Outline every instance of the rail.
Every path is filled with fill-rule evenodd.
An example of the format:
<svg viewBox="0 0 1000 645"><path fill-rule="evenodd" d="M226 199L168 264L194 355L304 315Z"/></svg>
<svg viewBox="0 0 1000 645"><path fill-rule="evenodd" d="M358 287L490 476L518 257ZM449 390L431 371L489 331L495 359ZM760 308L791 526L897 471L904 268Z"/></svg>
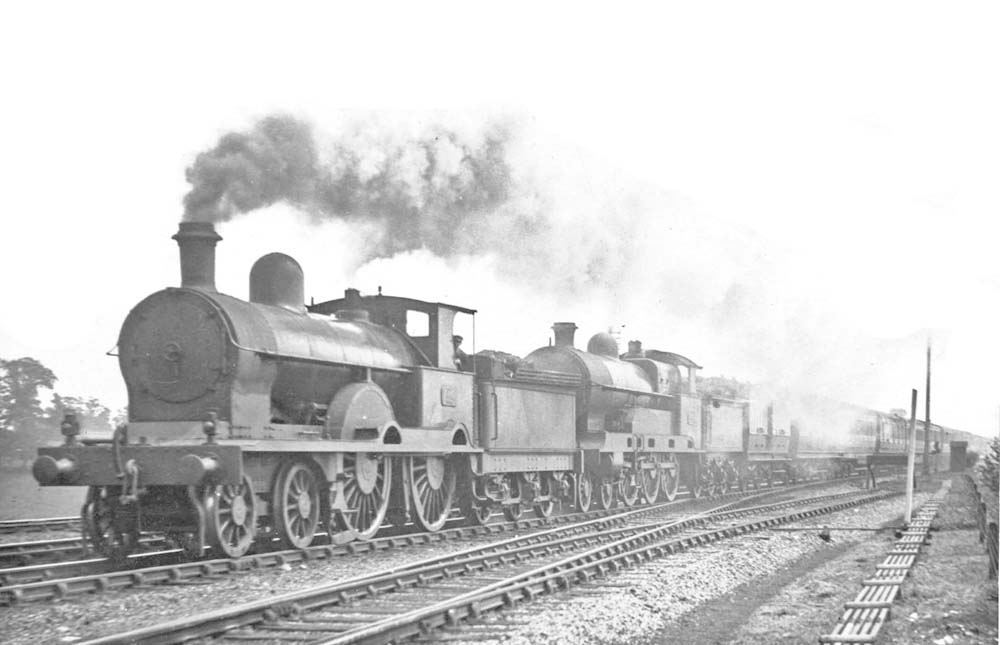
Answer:
<svg viewBox="0 0 1000 645"><path fill-rule="evenodd" d="M118 643L177 643L224 633L229 640L242 642L299 640L303 631L310 632L310 643L320 643L319 635L326 631L332 643L380 643L399 641L459 621L493 609L511 606L645 561L786 522L845 509L891 496L886 492L860 496L854 491L815 498L782 501L771 505L729 510L736 500L724 506L686 516L657 518L652 523L613 528L598 528L608 520L590 521L592 533L578 534L581 524L551 530L542 535L517 537L409 564L391 571L367 575L286 594L88 641L87 645ZM648 508L632 510L615 518L648 512ZM772 516L792 508L789 515ZM749 517L751 521L737 522L731 520ZM773 515L753 520L752 516Z"/></svg>
<svg viewBox="0 0 1000 645"><path fill-rule="evenodd" d="M998 574L998 524L994 521L990 521L988 507L984 499L983 491L974 477L967 473L965 475L973 490L977 506L977 523L979 531L979 542L985 543L989 561L988 579L996 579Z"/></svg>
<svg viewBox="0 0 1000 645"><path fill-rule="evenodd" d="M412 533L387 535L367 541L312 546L302 550L297 549L259 553L234 560L220 559L187 561L170 559L178 555L178 549L134 554L128 558L129 567L121 568L104 558L0 568L0 607L19 603L67 598L76 595L95 593L144 585L170 583L252 569L304 564L308 562L364 552L375 553L390 549L415 546L443 540L471 538L572 523L582 520L613 523L623 521L626 516L645 513L685 503L692 500L680 500L632 509L593 510L583 514L573 513L545 518L524 518L514 521L448 528L436 533ZM737 491L722 496L719 500L731 498L734 503L742 503L774 493L811 487L824 482L814 482L801 485L769 489L748 496ZM171 560L156 564L148 564L159 560ZM3 549L0 545L0 561L3 555Z"/></svg>
<svg viewBox="0 0 1000 645"><path fill-rule="evenodd" d="M73 516L71 517L62 517L7 520L0 521L0 534L7 534L21 532L36 532L61 529L79 529L79 516Z"/></svg>

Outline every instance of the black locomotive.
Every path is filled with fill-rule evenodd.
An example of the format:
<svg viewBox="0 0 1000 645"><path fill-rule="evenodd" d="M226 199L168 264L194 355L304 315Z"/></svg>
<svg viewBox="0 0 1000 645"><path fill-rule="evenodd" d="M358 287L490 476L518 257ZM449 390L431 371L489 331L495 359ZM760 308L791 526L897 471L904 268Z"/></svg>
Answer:
<svg viewBox="0 0 1000 645"><path fill-rule="evenodd" d="M306 547L322 532L338 541L370 538L388 524L437 531L456 513L482 523L496 510L513 519L528 509L544 517L559 507L586 509L675 498L681 483L694 495L750 486L779 475L787 479L821 470L831 475L847 472L873 452L903 452L897 428L878 415L852 424L849 441L833 446L820 440L824 429L801 432L775 402L754 402L697 391L698 364L676 353L645 349L634 341L623 355L611 334L595 334L583 350L574 346L574 323L555 323L554 342L520 359L494 351L465 356L454 341L454 316L476 312L460 306L347 290L344 298L305 306L302 269L292 257L274 252L259 259L251 270L249 302L220 293L214 287L215 247L220 238L209 223L184 222L174 237L180 247L182 284L147 296L126 317L118 341L120 368L129 393L129 421L105 441L80 439L72 418L64 423L65 444L41 449L33 471L41 485L89 486L83 513L85 538L96 551L114 556L131 551L143 531L163 532L196 554L210 548L236 558L258 541L276 539L289 546Z"/></svg>

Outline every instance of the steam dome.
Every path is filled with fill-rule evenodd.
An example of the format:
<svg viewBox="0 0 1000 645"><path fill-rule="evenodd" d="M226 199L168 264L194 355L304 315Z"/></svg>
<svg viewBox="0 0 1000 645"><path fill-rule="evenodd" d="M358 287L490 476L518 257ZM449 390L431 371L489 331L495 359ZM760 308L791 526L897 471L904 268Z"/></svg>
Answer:
<svg viewBox="0 0 1000 645"><path fill-rule="evenodd" d="M270 253L259 258L252 268L250 274L250 301L279 307L298 312L304 312L304 280L302 268L295 259L283 253Z"/></svg>
<svg viewBox="0 0 1000 645"><path fill-rule="evenodd" d="M613 336L605 331L594 335L588 342L587 347L588 352L594 354L617 358L619 354L618 344Z"/></svg>

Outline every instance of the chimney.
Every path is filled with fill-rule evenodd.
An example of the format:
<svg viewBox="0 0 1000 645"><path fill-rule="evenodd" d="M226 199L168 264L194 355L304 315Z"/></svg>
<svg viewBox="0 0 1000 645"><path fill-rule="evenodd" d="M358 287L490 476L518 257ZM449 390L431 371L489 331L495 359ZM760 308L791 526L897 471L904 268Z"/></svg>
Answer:
<svg viewBox="0 0 1000 645"><path fill-rule="evenodd" d="M181 275L181 287L202 289L208 291L216 291L214 279L215 265L215 244L223 238L216 233L212 224L207 222L181 222L178 231L172 238L177 241L180 253Z"/></svg>
<svg viewBox="0 0 1000 645"><path fill-rule="evenodd" d="M628 342L628 356L633 357L640 357L644 356L642 345L641 341L637 340L632 340Z"/></svg>
<svg viewBox="0 0 1000 645"><path fill-rule="evenodd" d="M344 303L346 308L354 309L361 308L362 304L362 301L359 290L354 288L347 288L345 291Z"/></svg>
<svg viewBox="0 0 1000 645"><path fill-rule="evenodd" d="M360 295L360 291L353 288L345 289L344 308L336 311L335 315L338 319L359 322L370 322L370 313L363 307L363 301Z"/></svg>
<svg viewBox="0 0 1000 645"><path fill-rule="evenodd" d="M555 337L554 344L558 347L574 347L574 336L577 326L572 322L555 322L552 327Z"/></svg>

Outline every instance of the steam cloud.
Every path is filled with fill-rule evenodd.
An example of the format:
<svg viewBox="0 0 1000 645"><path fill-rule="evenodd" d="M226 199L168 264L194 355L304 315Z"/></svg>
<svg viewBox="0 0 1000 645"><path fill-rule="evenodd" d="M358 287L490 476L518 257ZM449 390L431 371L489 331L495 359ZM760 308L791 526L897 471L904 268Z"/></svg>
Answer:
<svg viewBox="0 0 1000 645"><path fill-rule="evenodd" d="M475 291L456 297L484 311L519 311L518 325L509 325L509 315L485 315L479 329L497 338L496 347L528 351L542 343L551 320L572 319L592 326L629 324L625 339L642 338L647 346L679 351L706 365L708 374L726 371L780 390L814 391L839 400L863 400L879 390L896 353L888 351L877 366L870 359L878 348L844 332L815 301L814 294L788 292L790 268L760 240L698 213L697 206L650 186L624 184L602 167L596 172L573 154L556 154L560 162L548 167L510 120L486 126L474 134L436 126L408 136L363 122L330 136L297 117L278 115L265 117L246 130L224 134L212 148L200 154L186 173L192 189L184 198L185 220L216 222L284 202L319 222L341 220L376 229L357 260L365 267L392 266L390 273L407 275L435 260L406 252L425 250L453 265L436 276L469 264L469 258L493 260L490 271L476 274ZM453 289L459 286L445 277L437 282ZM519 348L521 332L532 339Z"/></svg>
<svg viewBox="0 0 1000 645"><path fill-rule="evenodd" d="M439 128L426 135L402 140L371 138L370 133L358 132L333 141L325 140L309 123L288 115L269 115L247 131L224 134L213 148L200 154L185 175L193 187L184 199L186 221L223 222L237 215L285 201L319 220L360 219L381 223L384 235L373 255L388 256L401 251L424 247L443 257L455 252L468 229L500 215L500 210L510 199L513 177L505 154L512 133L505 125L494 125L478 141L467 141L454 132Z"/></svg>

